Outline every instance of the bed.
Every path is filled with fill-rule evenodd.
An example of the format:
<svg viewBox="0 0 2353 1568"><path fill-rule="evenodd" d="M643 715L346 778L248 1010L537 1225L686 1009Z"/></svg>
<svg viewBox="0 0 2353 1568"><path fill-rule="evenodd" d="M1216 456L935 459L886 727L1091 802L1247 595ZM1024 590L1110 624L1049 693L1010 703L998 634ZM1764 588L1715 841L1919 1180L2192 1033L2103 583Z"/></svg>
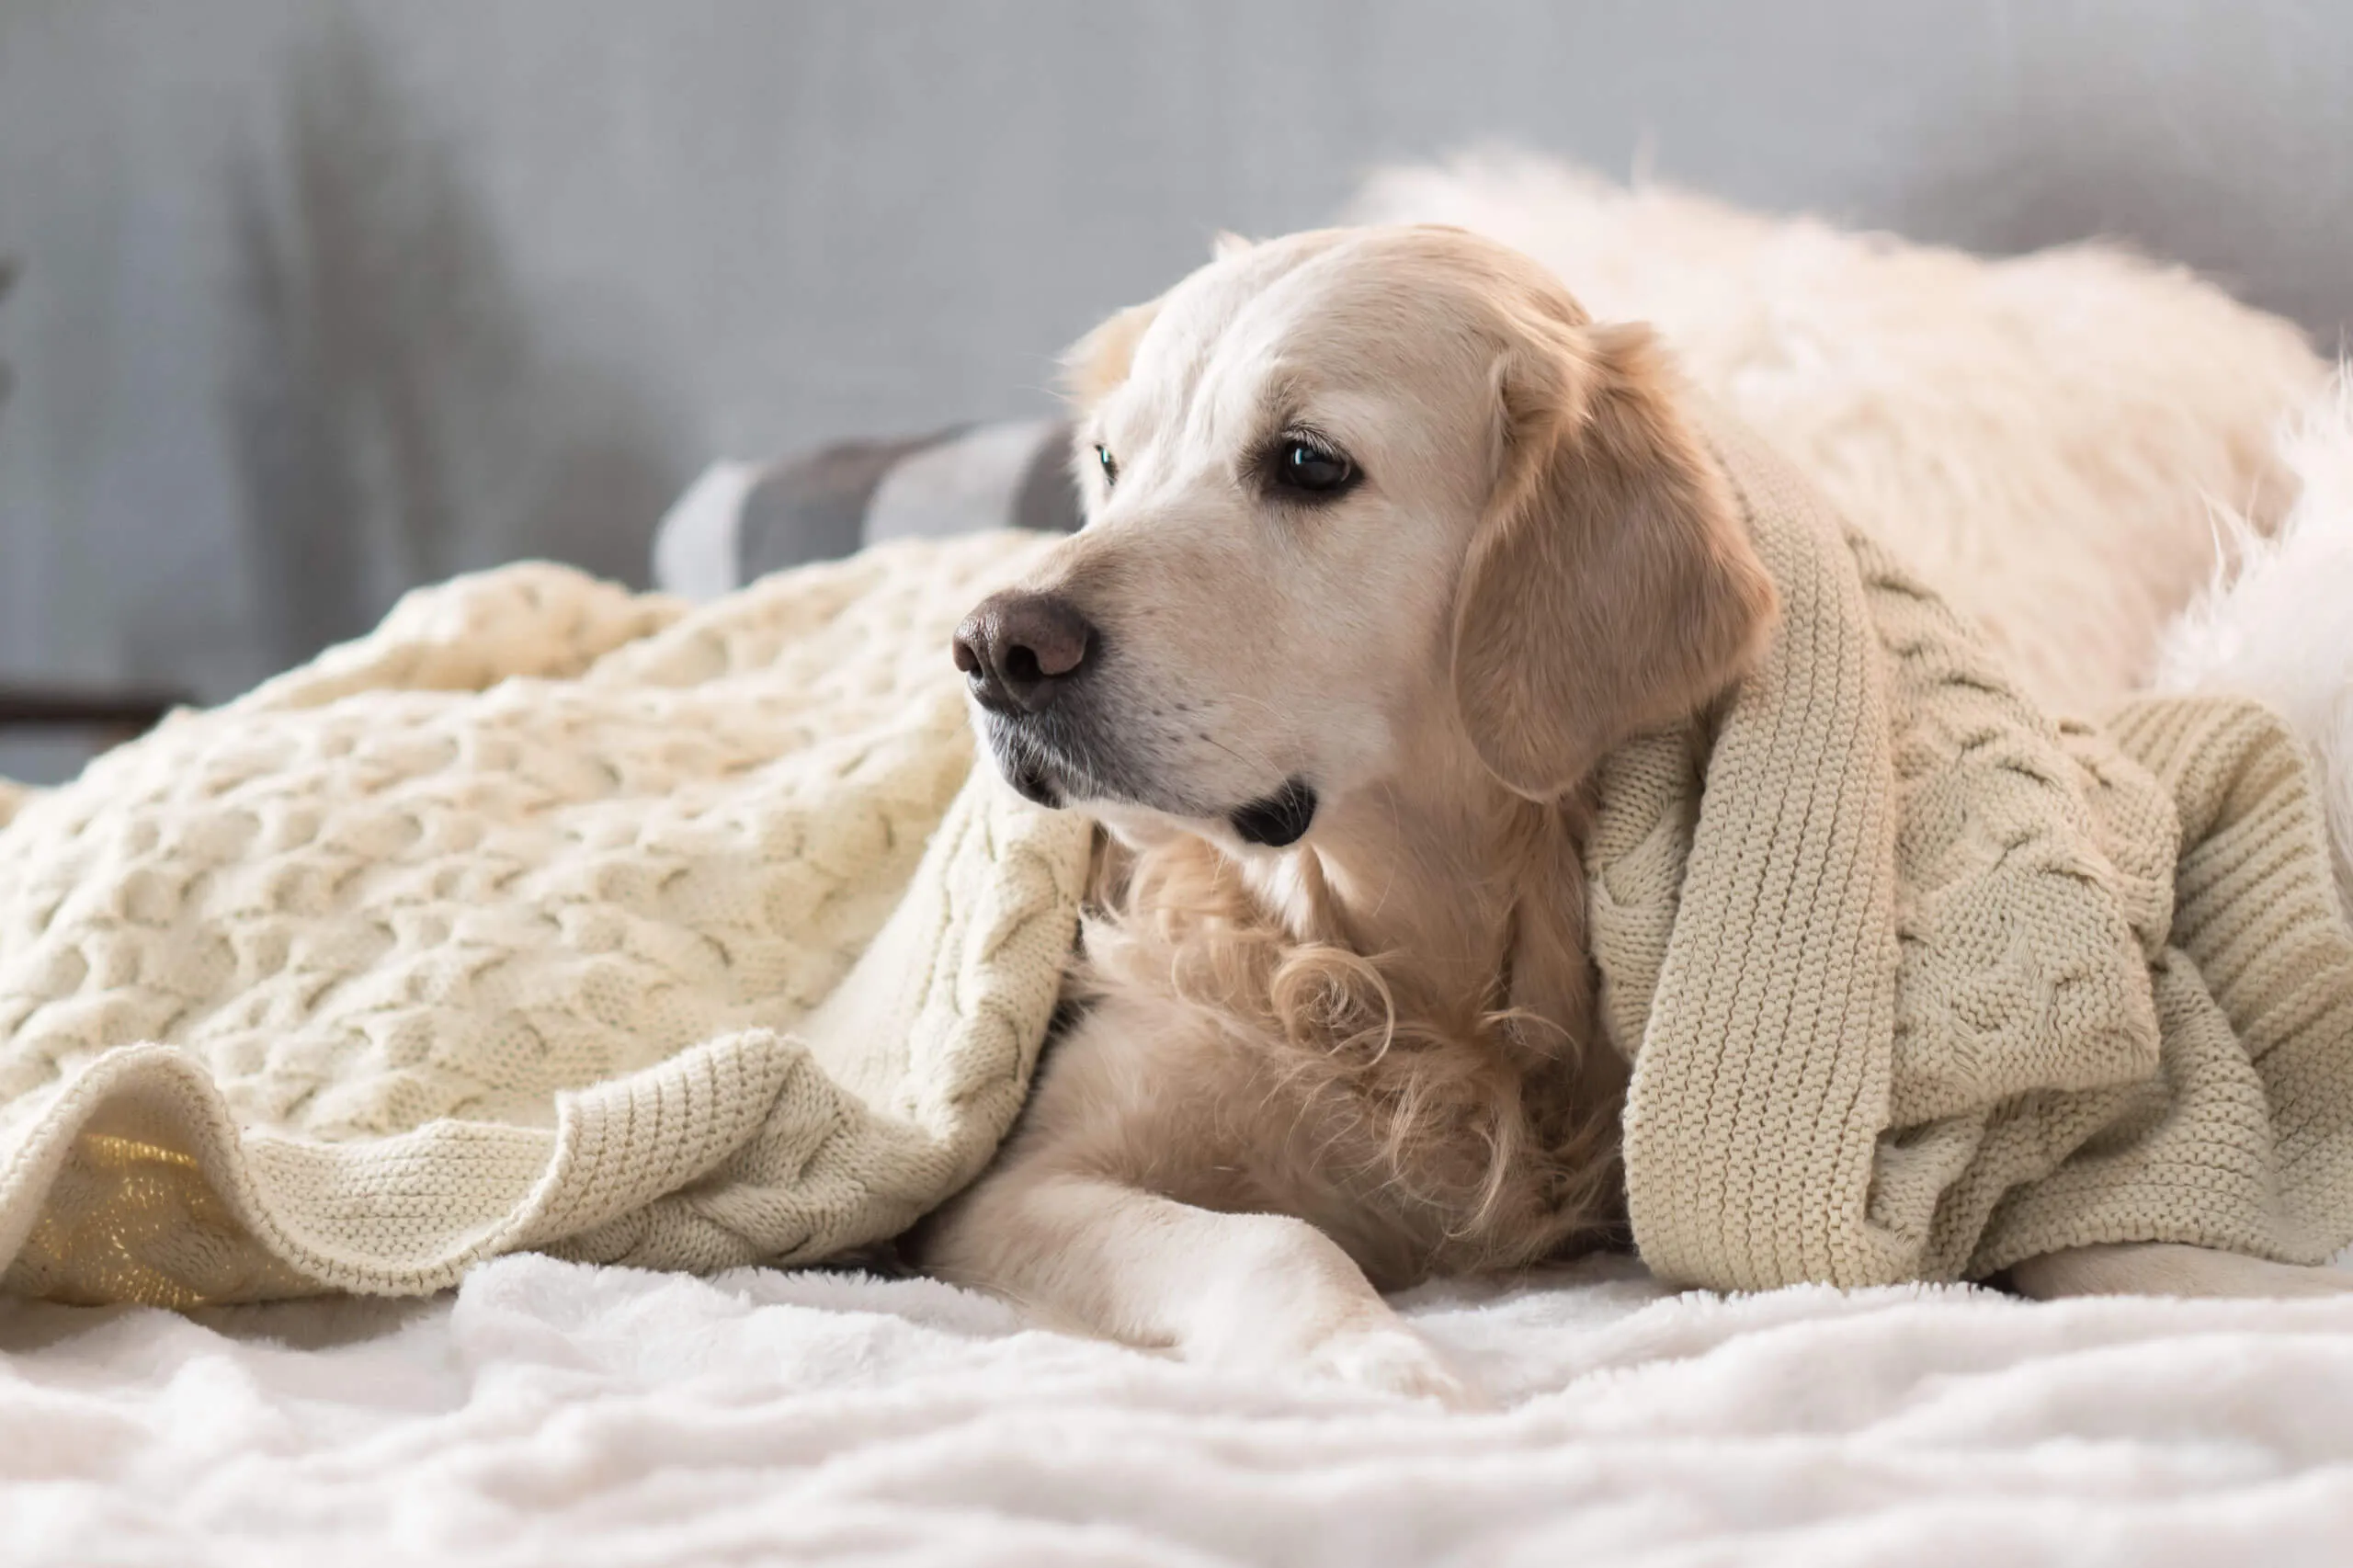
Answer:
<svg viewBox="0 0 2353 1568"><path fill-rule="evenodd" d="M1228 1378L1157 1355L1039 1330L1003 1303L929 1280L840 1267L665 1273L520 1252L475 1264L451 1290L398 1300L347 1295L169 1311L0 1298L0 1515L10 1563L369 1562L620 1564L795 1561L1133 1564L2061 1562L2342 1562L2353 1539L2353 1297L2290 1303L2097 1300L2035 1306L1973 1286L1677 1294L1614 1256L1520 1278L1412 1291L1402 1309L1494 1396L1494 1410L1459 1415L1367 1393ZM2301 658L2280 638L2353 585L2353 409L2315 358L2248 312L2244 334L2193 342L2102 416L2188 407L2232 438L2179 457L2211 471L2117 473L2106 506L2197 506L2272 475L2267 528L2302 494L2277 544L2244 544L2256 568L2102 681L2229 687L2271 698L2326 755L2353 710L2353 648ZM997 526L1070 527L1054 426L987 426L713 469L674 506L656 548L657 576L678 597L717 600L760 574L890 539ZM1888 244L1692 209L1741 259L1653 303L1683 322L1703 379L1820 463L1854 451L1850 413L1901 403L1885 332L1857 334L1854 263ZM1600 197L1613 216L1518 238L1536 248L1656 243L1662 197ZM2096 318L2104 300L2214 307L2185 280L2117 262L2113 293L2067 296ZM1387 188L1392 209L1465 201L1538 176L1514 169ZM2059 508L2028 465L1980 470L1960 484L1982 503ZM1948 260L1984 288L1954 307L2023 321L2020 273L1991 282ZM2100 330L2075 342L2069 363L2091 382L2110 375ZM2031 427L2076 417L2082 398L2055 380ZM2274 457L2270 428L2302 404L2306 436ZM2200 561L2165 590L2178 604L2213 567ZM1872 505L1870 472L1848 478L1847 505Z"/></svg>

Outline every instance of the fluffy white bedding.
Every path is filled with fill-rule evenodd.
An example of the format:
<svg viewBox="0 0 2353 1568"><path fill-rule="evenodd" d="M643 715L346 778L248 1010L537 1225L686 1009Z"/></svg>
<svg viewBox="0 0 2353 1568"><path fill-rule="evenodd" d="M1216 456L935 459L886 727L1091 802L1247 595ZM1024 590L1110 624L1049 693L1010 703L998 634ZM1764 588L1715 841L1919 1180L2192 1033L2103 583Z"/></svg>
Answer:
<svg viewBox="0 0 2353 1568"><path fill-rule="evenodd" d="M454 1297L408 1306L351 1301L223 1310L195 1323L155 1311L0 1306L0 1519L9 1562L604 1564L809 1561L1117 1565L1475 1563L2171 1563L2341 1562L2353 1530L2353 1300L2288 1304L2111 1301L2034 1306L1967 1288L1672 1298L1623 1263L1484 1297L1423 1293L1408 1302L1417 1324L1486 1377L1507 1408L1467 1417L1375 1397L1238 1382L1133 1351L1025 1330L1004 1306L930 1281L748 1271L705 1280L516 1256L477 1268Z"/></svg>

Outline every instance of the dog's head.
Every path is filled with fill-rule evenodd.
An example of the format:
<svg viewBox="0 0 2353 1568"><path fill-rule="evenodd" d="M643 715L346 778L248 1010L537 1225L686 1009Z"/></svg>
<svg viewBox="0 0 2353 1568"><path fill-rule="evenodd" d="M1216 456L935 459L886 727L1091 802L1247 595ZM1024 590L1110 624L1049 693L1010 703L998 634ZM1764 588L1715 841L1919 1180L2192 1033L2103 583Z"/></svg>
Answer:
<svg viewBox="0 0 2353 1568"><path fill-rule="evenodd" d="M955 645L994 760L1015 787L1040 802L1082 806L1133 838L1179 826L1229 845L1289 845L1311 831L1321 807L1384 784L1451 747L1522 797L1557 798L1628 735L1693 710L1743 673L1770 627L1774 595L1719 473L1678 409L1673 382L1644 328L1595 325L1559 283L1526 256L1457 230L1417 227L1313 233L1255 245L1222 242L1218 257L1160 299L1113 316L1070 357L1087 524L1022 585L985 600L960 628Z"/></svg>

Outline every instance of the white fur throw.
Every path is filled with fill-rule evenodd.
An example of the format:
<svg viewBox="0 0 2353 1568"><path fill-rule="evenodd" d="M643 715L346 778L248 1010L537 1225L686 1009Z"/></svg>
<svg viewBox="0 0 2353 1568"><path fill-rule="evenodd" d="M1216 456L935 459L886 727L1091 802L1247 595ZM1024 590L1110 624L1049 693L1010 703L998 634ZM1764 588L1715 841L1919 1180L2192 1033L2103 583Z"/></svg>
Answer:
<svg viewBox="0 0 2353 1568"><path fill-rule="evenodd" d="M2244 518L2230 518L2230 559L2217 566L2211 589L2166 630L2155 685L2160 690L2233 693L2259 699L2285 717L2319 765L2340 896L2353 916L2353 368L2347 368L2282 436L2282 453L2298 483L2296 504L2274 538L2265 539Z"/></svg>
<svg viewBox="0 0 2353 1568"><path fill-rule="evenodd" d="M1375 176L1349 215L1353 222L1451 222L1518 246L1554 270L1597 317L1654 322L1687 372L1733 414L1765 437L1852 520L1890 545L1955 607L1979 619L2042 704L2065 713L2096 715L2148 680L2160 631L2211 575L2215 507L2238 510L2267 532L2295 493L2273 446L2277 422L2320 390L2327 369L2290 324L2242 305L2193 276L2098 245L2072 246L1995 262L1801 219L1768 218L1666 187L1622 187L1548 159L1502 153Z"/></svg>
<svg viewBox="0 0 2353 1568"><path fill-rule="evenodd" d="M868 555L774 579L699 611L548 566L517 566L411 595L379 631L212 712L184 714L51 793L18 796L0 835L0 1258L8 1290L70 1299L189 1304L336 1289L405 1295L449 1286L472 1260L527 1246L594 1261L699 1269L827 1256L898 1232L979 1169L1018 1108L1068 954L1091 834L1083 820L1035 811L972 769L961 690L945 650L955 620L1037 543L1001 534Z"/></svg>

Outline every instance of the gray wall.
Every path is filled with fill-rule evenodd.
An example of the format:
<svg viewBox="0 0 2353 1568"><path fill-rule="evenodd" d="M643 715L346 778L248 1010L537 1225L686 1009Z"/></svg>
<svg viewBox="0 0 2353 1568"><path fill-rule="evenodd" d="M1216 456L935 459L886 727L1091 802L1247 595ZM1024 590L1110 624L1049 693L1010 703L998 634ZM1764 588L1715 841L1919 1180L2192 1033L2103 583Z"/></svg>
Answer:
<svg viewBox="0 0 2353 1568"><path fill-rule="evenodd" d="M2333 342L2353 306L2353 6L2231 0L1480 2L762 0L0 0L0 246L28 268L0 323L18 387L0 415L0 671L165 676L219 697L370 622L403 585L522 553L552 554L634 577L661 505L708 458L1043 407L1053 351L1106 309L1152 292L1199 259L1214 227L1269 232L1317 222L1369 164L1502 138L1779 205L2000 250L2105 231L2200 265Z"/></svg>

